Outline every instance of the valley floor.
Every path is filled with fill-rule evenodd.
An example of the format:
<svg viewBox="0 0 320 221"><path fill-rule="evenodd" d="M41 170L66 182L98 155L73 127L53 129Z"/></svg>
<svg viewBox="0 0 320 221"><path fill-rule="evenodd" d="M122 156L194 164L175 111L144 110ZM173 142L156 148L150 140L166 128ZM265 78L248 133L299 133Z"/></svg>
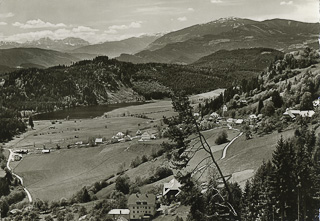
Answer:
<svg viewBox="0 0 320 221"><path fill-rule="evenodd" d="M150 161L130 170L130 163L138 156L150 155L159 148L164 139L141 142L136 139L132 141L113 144L103 144L93 147L82 145L75 145L76 141L86 143L89 139L101 138L108 140L120 131L130 133L133 137L138 129L152 133L157 133L157 128L163 116L172 116L174 113L171 107L171 101L167 100L141 105L122 108L109 112L105 116L93 119L71 120L56 121L53 125L51 121L35 121L35 129L31 130L9 142L5 146L14 150L23 149L28 149L29 153L23 156L22 160L9 163L15 172L24 179L24 185L30 192L33 198L52 201L71 197L84 186L91 185L123 170L129 169L126 173L133 180L138 176L146 179L158 165L167 165L168 163L163 156L154 161ZM286 138L292 136L293 131L289 130L282 133L274 133L248 140L243 135L237 139L229 146L225 158L221 159L223 150L227 144L216 145L215 140L222 129L227 131L229 140L239 135L239 131L225 126L202 132L212 147L215 156L225 175L229 176L230 181L238 181L242 187L246 180L252 177L256 169L265 161L269 160L277 142L281 135ZM200 151L191 161L188 169L192 170L206 154ZM110 186L96 193L98 198L102 199L114 188ZM52 151L48 154L40 153L44 147ZM209 173L205 173L200 180L205 182ZM148 118L131 117L136 114L144 115ZM153 188L157 184L152 184L149 188ZM148 190L148 185L141 189ZM57 143L61 149L57 149ZM165 181L160 181L159 185Z"/></svg>

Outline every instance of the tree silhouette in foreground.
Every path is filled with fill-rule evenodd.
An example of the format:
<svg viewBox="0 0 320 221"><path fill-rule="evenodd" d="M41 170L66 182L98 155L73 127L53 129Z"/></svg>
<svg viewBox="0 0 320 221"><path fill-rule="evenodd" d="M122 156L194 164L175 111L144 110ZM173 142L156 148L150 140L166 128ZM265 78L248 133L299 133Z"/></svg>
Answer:
<svg viewBox="0 0 320 221"><path fill-rule="evenodd" d="M191 193L192 193L192 185L190 181L193 174L202 170L201 175L213 164L217 170L219 175L223 182L226 193L226 197L222 195L218 189L215 189L215 196L219 198L218 200L212 199L214 206L219 206L227 209L229 218L232 220L241 220L240 214L235 209L233 197L228 184L218 164L214 157L211 147L200 130L197 122L193 115L193 109L188 98L184 94L179 94L172 96L172 100L173 108L178 115L168 118L164 118L164 123L168 125L168 137L170 142L163 143L167 158L170 159L173 168L179 170L179 181L183 184L183 188ZM205 151L206 155L195 167L192 171L187 171L186 168L190 160L200 151ZM200 206L194 211L198 213L198 217L202 217L203 219L210 220L220 215L215 212L207 215L208 211L201 210ZM193 200L197 200L195 196ZM188 202L193 201L189 199ZM193 207L191 207L192 212Z"/></svg>

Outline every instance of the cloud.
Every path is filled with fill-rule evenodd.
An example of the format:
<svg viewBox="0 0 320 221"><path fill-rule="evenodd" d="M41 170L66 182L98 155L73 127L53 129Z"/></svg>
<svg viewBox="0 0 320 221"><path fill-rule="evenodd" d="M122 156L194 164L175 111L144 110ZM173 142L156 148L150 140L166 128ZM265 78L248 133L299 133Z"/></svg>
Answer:
<svg viewBox="0 0 320 221"><path fill-rule="evenodd" d="M211 3L215 4L219 4L224 2L221 0L211 0Z"/></svg>
<svg viewBox="0 0 320 221"><path fill-rule="evenodd" d="M83 32L96 32L100 30L96 29L93 29L89 27L83 26L79 26L77 27L72 29L72 31L76 33Z"/></svg>
<svg viewBox="0 0 320 221"><path fill-rule="evenodd" d="M281 4L279 5L292 5L293 3L293 1L287 1L289 2L283 1L279 3Z"/></svg>
<svg viewBox="0 0 320 221"><path fill-rule="evenodd" d="M191 12L195 11L194 8L188 8L187 10Z"/></svg>
<svg viewBox="0 0 320 221"><path fill-rule="evenodd" d="M29 41L38 40L42 38L48 37L55 40L58 39L64 39L70 37L81 38L90 41L90 40L95 38L99 30L88 27L83 26L79 26L71 29L67 29L65 28L54 30L44 30L17 34L2 38L2 40L7 41L13 41L22 43L23 42Z"/></svg>
<svg viewBox="0 0 320 221"><path fill-rule="evenodd" d="M184 8L176 7L157 6L156 6L152 6L148 7L143 7L135 9L134 12L135 13L142 15L163 15L174 14L178 14L185 13L185 9Z"/></svg>
<svg viewBox="0 0 320 221"><path fill-rule="evenodd" d="M187 21L187 17L183 16L185 17L179 17L177 20L181 22L186 21Z"/></svg>
<svg viewBox="0 0 320 221"><path fill-rule="evenodd" d="M142 21L134 21L136 22L132 22L128 25L113 25L108 27L108 31L107 29L104 33L111 34L115 34L119 32L116 30L125 30L133 28L141 28L142 26Z"/></svg>
<svg viewBox="0 0 320 221"><path fill-rule="evenodd" d="M8 24L5 22L0 22L0 26L4 26Z"/></svg>
<svg viewBox="0 0 320 221"><path fill-rule="evenodd" d="M132 23L128 26L131 28L140 28L141 27L141 23L143 22L139 21L137 22L130 22Z"/></svg>
<svg viewBox="0 0 320 221"><path fill-rule="evenodd" d="M29 29L46 28L59 28L66 27L66 25L62 23L54 24L53 24L49 22L45 22L39 19L35 20L30 20L25 23L25 24L18 22L13 23L12 25L23 29Z"/></svg>
<svg viewBox="0 0 320 221"><path fill-rule="evenodd" d="M3 13L1 14L0 12L0 18L9 18L14 16L14 14L10 12L8 13Z"/></svg>

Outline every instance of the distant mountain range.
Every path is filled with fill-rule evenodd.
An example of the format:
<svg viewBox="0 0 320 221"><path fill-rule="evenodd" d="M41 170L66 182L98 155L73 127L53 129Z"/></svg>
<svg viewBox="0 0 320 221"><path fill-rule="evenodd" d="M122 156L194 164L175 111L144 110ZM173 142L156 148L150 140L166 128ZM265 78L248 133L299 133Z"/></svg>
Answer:
<svg viewBox="0 0 320 221"><path fill-rule="evenodd" d="M61 64L70 64L75 61L91 59L99 55L105 55L109 57L117 57L117 60L122 61L136 63L151 63L191 64L212 67L220 64L210 62L217 54L210 56L212 54L221 50L250 49L248 48L270 48L284 52L296 50L307 46L312 47L318 47L319 23L305 23L296 21L281 19L276 19L261 21L257 21L232 17L220 19L204 24L200 24L162 35L144 35L140 37L135 37L119 41L114 41L91 45L85 40L78 38L68 38L61 40L53 40L49 38L44 38L36 41L32 41L24 43L8 42L0 42L0 72L9 72L17 68L32 67L44 68Z"/></svg>
<svg viewBox="0 0 320 221"><path fill-rule="evenodd" d="M71 55L67 53L57 52L59 51L48 50L36 48L14 48L10 49L4 49L0 50L0 73L12 71L17 69L34 67L37 68L45 68L58 65L71 65L73 62L81 60L80 58Z"/></svg>
<svg viewBox="0 0 320 221"><path fill-rule="evenodd" d="M246 19L234 18L228 18L226 19L221 19L211 22L205 24L192 26L178 31L169 33L161 37L149 45L147 49L133 55L123 54L116 59L136 63L146 63L150 62L163 63L189 64L194 62L203 57L220 50L233 50L239 48L250 48L259 47L276 49L284 52L294 50L308 46L318 46L319 23L306 23L281 19L273 19L260 22Z"/></svg>
<svg viewBox="0 0 320 221"><path fill-rule="evenodd" d="M79 38L75 38L69 37L71 38L67 38L60 40L53 40L50 38L42 38L38 40L25 42L26 43L8 42L0 42L0 49L22 48L37 48L53 50L60 51L67 51L74 50L74 49L89 45L89 42Z"/></svg>
<svg viewBox="0 0 320 221"><path fill-rule="evenodd" d="M73 52L79 53L83 53L101 55L106 55L112 58L115 57L119 56L123 53L132 54L137 53L144 49L151 43L160 37L160 35L144 35L140 37L134 37L127 39L119 41L106 42L104 43L86 46L73 50Z"/></svg>

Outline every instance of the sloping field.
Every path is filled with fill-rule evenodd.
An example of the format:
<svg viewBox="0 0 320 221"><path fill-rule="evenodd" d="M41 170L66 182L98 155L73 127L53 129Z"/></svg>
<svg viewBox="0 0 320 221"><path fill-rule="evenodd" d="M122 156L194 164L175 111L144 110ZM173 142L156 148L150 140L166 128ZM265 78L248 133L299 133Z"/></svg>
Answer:
<svg viewBox="0 0 320 221"><path fill-rule="evenodd" d="M277 143L281 136L285 139L293 136L295 130L289 130L281 133L275 132L271 134L260 137L255 137L254 139L246 140L245 136L242 136L230 145L227 152L226 158L218 161L219 164L225 175L233 174L231 181L235 181L240 182L241 185L244 185L246 180L251 177L259 166L265 161L271 160L273 151L274 151Z"/></svg>
<svg viewBox="0 0 320 221"><path fill-rule="evenodd" d="M125 143L96 147L55 151L55 152L48 154L33 154L29 155L23 159L14 171L23 177L25 185L31 193L34 198L38 198L46 200L57 200L63 197L69 197L86 185L90 185L107 177L118 172L120 166L125 162L125 168L129 167L131 161L138 156L149 155L152 153L152 149L160 145L156 144L151 145L137 144L138 140L130 143Z"/></svg>

